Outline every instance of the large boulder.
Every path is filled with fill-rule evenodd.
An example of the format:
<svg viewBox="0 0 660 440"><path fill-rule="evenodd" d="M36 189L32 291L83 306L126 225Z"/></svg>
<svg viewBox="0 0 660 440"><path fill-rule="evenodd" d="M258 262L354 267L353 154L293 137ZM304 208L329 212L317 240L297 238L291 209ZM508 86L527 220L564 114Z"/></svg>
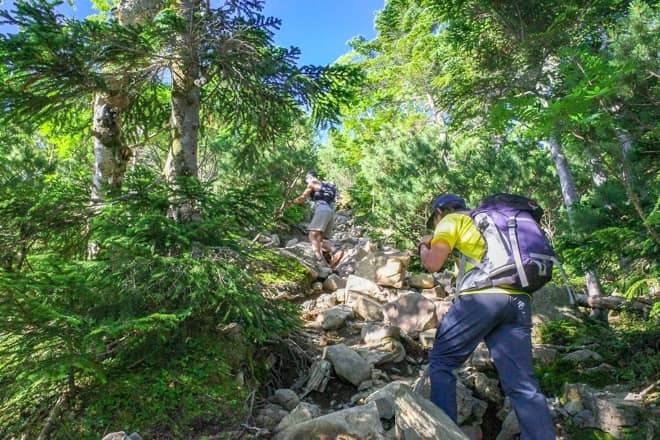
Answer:
<svg viewBox="0 0 660 440"><path fill-rule="evenodd" d="M394 251L380 251L382 252L369 253L355 264L355 274L361 277L372 281L380 285L399 288L403 286L403 282L405 278L406 270L410 260L410 254Z"/></svg>
<svg viewBox="0 0 660 440"><path fill-rule="evenodd" d="M436 327L437 322L436 308L434 302L429 300L419 293L410 293L382 306L385 313L385 322L398 327L407 333L415 335L425 330Z"/></svg>
<svg viewBox="0 0 660 440"><path fill-rule="evenodd" d="M397 288L401 288L403 286L403 282L405 278L406 268L405 264L399 258L389 258L383 266L378 267L376 271L376 277L375 282L380 285L385 286L389 286Z"/></svg>
<svg viewBox="0 0 660 440"><path fill-rule="evenodd" d="M346 281L346 285L344 289L344 297L346 302L350 293L354 292L362 294L369 296L373 298L378 298L384 295L383 289L380 288L376 283L371 280L361 277L353 275L350 275Z"/></svg>
<svg viewBox="0 0 660 440"><path fill-rule="evenodd" d="M396 426L396 438L403 440L434 440L438 439L449 440L469 440L457 425L436 405L419 395L412 392L408 387L402 386L396 392L394 401Z"/></svg>
<svg viewBox="0 0 660 440"><path fill-rule="evenodd" d="M361 341L365 344L369 345L376 344L400 338L400 329L395 326L386 325L381 323L367 323L361 330Z"/></svg>
<svg viewBox="0 0 660 440"><path fill-rule="evenodd" d="M368 348L359 348L358 352L370 365L379 366L386 363L398 363L403 361L406 357L406 352L402 343L397 340L392 339L392 340L382 342L376 346L371 346Z"/></svg>
<svg viewBox="0 0 660 440"><path fill-rule="evenodd" d="M434 276L430 273L414 273L416 274L411 274L408 280L408 285L413 288L428 289L432 289L434 286Z"/></svg>
<svg viewBox="0 0 660 440"><path fill-rule="evenodd" d="M330 308L318 314L316 320L322 327L325 330L334 330L342 327L348 318L349 318L353 315L353 311L351 307L343 304Z"/></svg>
<svg viewBox="0 0 660 440"><path fill-rule="evenodd" d="M355 407L332 413L288 427L275 435L273 440L299 440L332 439L344 438L349 439L378 440L384 440L384 430L380 420L377 406L375 401L365 405Z"/></svg>
<svg viewBox="0 0 660 440"><path fill-rule="evenodd" d="M383 310L380 302L367 295L356 292L350 292L348 296L347 303L352 309L355 314L366 321L383 321Z"/></svg>
<svg viewBox="0 0 660 440"><path fill-rule="evenodd" d="M568 293L565 287L551 285L547 285L538 291L534 292L532 303L533 336L535 340L539 337L538 330L539 325L551 321L566 319L577 321L582 321L576 307L570 304Z"/></svg>
<svg viewBox="0 0 660 440"><path fill-rule="evenodd" d="M639 424L645 417L642 400L638 396L593 389L587 385L581 384L565 384L563 394L564 400L571 413L575 413L573 420L574 424L583 428L595 428L608 433L618 438L625 433L640 428Z"/></svg>
<svg viewBox="0 0 660 440"><path fill-rule="evenodd" d="M482 423L483 416L487 408L487 403L473 396L473 392L464 385L459 377L457 380L456 394L457 398L457 422L461 425L467 422L472 422L478 424ZM430 399L431 390L428 366L424 370L421 377L416 381L413 387L414 392L420 395L426 399Z"/></svg>
<svg viewBox="0 0 660 440"><path fill-rule="evenodd" d="M288 428L315 418L321 416L321 409L316 405L305 402L300 402L290 413L282 419L275 429L276 433Z"/></svg>
<svg viewBox="0 0 660 440"><path fill-rule="evenodd" d="M354 350L343 344L338 344L326 347L326 354L327 358L331 363L337 376L346 381L356 386L371 377L371 365Z"/></svg>
<svg viewBox="0 0 660 440"><path fill-rule="evenodd" d="M396 393L401 387L410 387L404 382L400 381L396 381L390 383L374 392L369 395L365 400L366 403L375 402L378 408L379 414L381 419L392 419L395 414L395 410L394 401Z"/></svg>

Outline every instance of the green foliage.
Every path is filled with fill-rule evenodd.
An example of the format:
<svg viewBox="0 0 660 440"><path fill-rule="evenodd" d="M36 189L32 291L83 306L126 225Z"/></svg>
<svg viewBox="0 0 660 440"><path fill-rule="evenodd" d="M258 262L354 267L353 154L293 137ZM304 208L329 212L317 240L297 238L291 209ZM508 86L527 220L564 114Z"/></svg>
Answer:
<svg viewBox="0 0 660 440"><path fill-rule="evenodd" d="M166 392L165 383L172 378L189 375L192 382L199 372L185 369L192 356L202 356L207 335L223 324L239 323L249 341L259 342L297 327L297 307L269 300L264 296L265 286L254 275L272 270L272 261L261 251L252 256L242 239L253 234L251 225L265 225L269 221L266 209L269 191L260 190L260 183L225 189L221 194L203 190L196 181L179 181L176 190L142 168L126 178L127 192L96 211L88 238L100 248L95 261L80 260L87 241L80 239L87 218L80 199L74 205L59 196L61 186L43 185L51 180L37 171L33 180L24 179L25 191L21 192L20 179L14 187L12 203L3 205L3 209L22 209L22 218L4 217L8 232L40 221L25 254L22 268L12 262L0 274L0 311L6 318L0 326L1 384L3 434L33 431L39 424L44 410L63 394L70 395L97 417L110 405L118 405L114 398L133 391L135 383L144 383L144 398ZM236 388L219 365L217 389L195 407L195 398L203 392L204 381L193 386L194 394L184 398L184 387L168 391L161 406L150 407L148 400L135 399L144 412L140 416L119 404L116 420L145 423L130 417L154 417L149 428L180 432L194 417L209 423L221 415L210 410L218 397L236 394L227 390ZM204 218L198 222L178 223L166 216L171 204L182 199L196 201ZM61 224L54 206L63 205L84 220ZM39 197L26 189L36 183L42 185L41 199L54 202L39 204ZM90 406L99 390L108 390L109 398ZM289 271L279 271L278 276L286 282ZM63 432L79 426L72 420ZM48 165L31 159L37 169ZM227 406L227 411L238 411L235 403ZM77 253L68 250L77 241Z"/></svg>
<svg viewBox="0 0 660 440"><path fill-rule="evenodd" d="M594 322L580 323L572 321L553 321L540 326L541 342L565 346L569 351L588 347L602 356L604 361L590 361L578 364L559 359L548 366L537 367L536 372L544 391L550 395L560 395L561 389L564 383L586 383L598 388L615 383L638 387L654 380L660 365L660 358L658 350L658 338L660 334L660 326L657 320L651 319L645 320L631 312L622 312L620 316L609 328ZM595 367L602 362L607 363L615 367L611 372L589 371L589 367Z"/></svg>

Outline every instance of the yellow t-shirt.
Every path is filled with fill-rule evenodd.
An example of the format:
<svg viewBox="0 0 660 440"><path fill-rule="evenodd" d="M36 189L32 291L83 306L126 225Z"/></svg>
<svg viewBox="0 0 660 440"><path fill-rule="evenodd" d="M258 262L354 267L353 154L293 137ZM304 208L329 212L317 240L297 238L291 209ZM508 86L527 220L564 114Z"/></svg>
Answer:
<svg viewBox="0 0 660 440"><path fill-rule="evenodd" d="M435 228L431 244L442 241L449 245L452 250L456 249L463 254L476 261L481 261L486 248L486 243L469 215L458 213L451 213L442 218ZM480 293L497 293L520 294L526 294L525 292L497 287L490 287L482 289L463 293L460 295ZM466 272L475 266L467 261L465 269Z"/></svg>

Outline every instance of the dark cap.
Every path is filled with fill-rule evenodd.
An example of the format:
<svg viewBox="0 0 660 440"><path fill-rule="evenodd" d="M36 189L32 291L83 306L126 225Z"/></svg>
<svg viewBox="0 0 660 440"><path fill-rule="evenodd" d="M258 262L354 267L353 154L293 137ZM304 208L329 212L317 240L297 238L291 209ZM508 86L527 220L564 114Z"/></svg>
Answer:
<svg viewBox="0 0 660 440"><path fill-rule="evenodd" d="M466 205L465 201L460 196L453 194L445 194L436 198L433 202L431 206L431 214L426 223L427 228L432 229L434 216L436 212L436 209L440 208L441 209L446 206L450 206L457 207L465 209Z"/></svg>
<svg viewBox="0 0 660 440"><path fill-rule="evenodd" d="M317 173L314 171L309 171L306 173L306 177L310 176L308 177L318 178Z"/></svg>

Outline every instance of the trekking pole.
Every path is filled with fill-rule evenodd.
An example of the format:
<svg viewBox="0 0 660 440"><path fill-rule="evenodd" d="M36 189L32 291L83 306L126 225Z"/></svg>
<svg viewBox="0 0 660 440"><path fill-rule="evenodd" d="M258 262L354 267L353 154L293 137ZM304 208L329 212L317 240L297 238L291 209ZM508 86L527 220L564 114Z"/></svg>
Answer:
<svg viewBox="0 0 660 440"><path fill-rule="evenodd" d="M553 262L557 265L561 275L568 294L569 300L569 305L574 306L577 302L575 294L570 287L568 278L560 262L557 258L553 258Z"/></svg>

